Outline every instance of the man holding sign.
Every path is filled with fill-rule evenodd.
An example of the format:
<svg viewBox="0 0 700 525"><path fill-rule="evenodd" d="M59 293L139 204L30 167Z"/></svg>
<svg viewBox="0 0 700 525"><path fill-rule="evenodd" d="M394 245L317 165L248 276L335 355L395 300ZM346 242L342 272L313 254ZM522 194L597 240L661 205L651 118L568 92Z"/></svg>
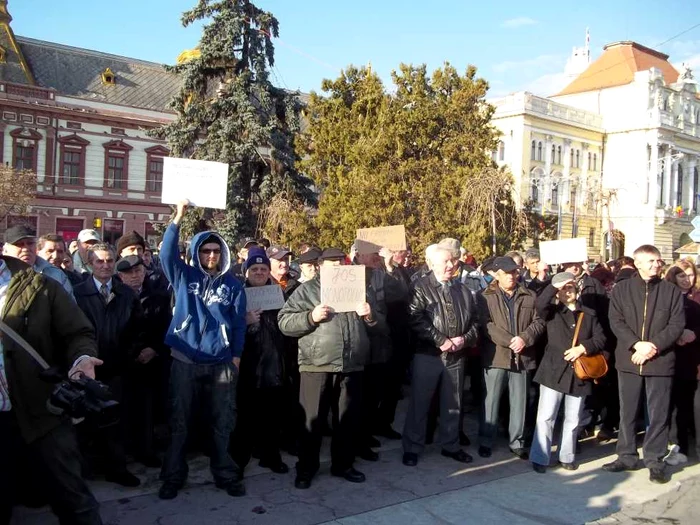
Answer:
<svg viewBox="0 0 700 525"><path fill-rule="evenodd" d="M280 312L278 318L281 331L287 336L299 338L300 401L305 413L305 428L300 440L295 486L300 489L308 489L318 468L323 426L321 420L327 413L323 408L331 406L338 415L338 424L333 427L331 451L332 460L331 474L356 483L365 482L365 475L353 468L362 389L362 372L369 356L370 345L367 330L377 325L365 293L356 301L353 312L341 307L342 313L322 302L321 296L330 297L340 305L349 297L357 298L354 280L356 276L353 270L361 268L361 283L364 287L364 267L347 267L348 271L331 272L335 282L324 281L324 270L340 270L346 255L339 249L331 248L323 251L320 257L321 274L304 283L294 292Z"/></svg>

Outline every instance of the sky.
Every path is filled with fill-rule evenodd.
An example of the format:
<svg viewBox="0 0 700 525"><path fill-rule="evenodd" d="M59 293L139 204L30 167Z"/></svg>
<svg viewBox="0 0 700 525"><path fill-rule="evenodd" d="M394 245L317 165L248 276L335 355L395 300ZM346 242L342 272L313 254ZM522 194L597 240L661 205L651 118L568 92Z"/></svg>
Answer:
<svg viewBox="0 0 700 525"><path fill-rule="evenodd" d="M545 96L554 94L567 84L564 67L573 47L585 45L586 27L589 31L592 59L599 57L605 44L622 40L632 40L670 55L670 61L679 68L682 63L690 64L700 80L700 0L589 0L585 2L525 2L514 0L491 2L468 0L356 0L337 2L326 0L253 0L257 6L274 14L280 23L280 38L275 40L275 62L271 77L277 86L307 92L320 91L323 78L336 78L347 65L371 65L391 91L391 72L402 63L425 64L432 70L448 61L462 73L470 63L478 68L478 74L489 82L491 97L524 90ZM180 52L195 46L201 35L201 25L183 28L180 22L181 13L197 4L195 0L72 0L68 2L53 0L8 0L14 34L161 63L173 63Z"/></svg>

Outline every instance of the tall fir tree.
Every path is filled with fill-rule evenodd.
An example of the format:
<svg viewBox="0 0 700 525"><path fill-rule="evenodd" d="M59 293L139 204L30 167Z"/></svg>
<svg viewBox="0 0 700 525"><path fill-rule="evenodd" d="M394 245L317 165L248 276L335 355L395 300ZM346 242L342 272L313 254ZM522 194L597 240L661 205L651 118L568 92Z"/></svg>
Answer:
<svg viewBox="0 0 700 525"><path fill-rule="evenodd" d="M311 181L297 171L294 138L299 129L300 104L297 93L290 93L273 85L270 80L270 70L274 65L274 47L272 39L279 36L279 23L272 13L261 10L248 0L200 0L196 6L182 15L182 24L186 27L198 21L205 21L202 37L195 51L188 54L188 59L166 69L182 77L182 88L169 105L177 114L176 121L151 131L152 135L167 140L173 156L222 162L229 165L227 209L224 213L216 213L211 210L198 210L184 228L187 235L201 229L214 226L232 244L242 235L253 235L257 229L257 217L260 207L275 195L282 194L292 196L307 205L314 204L314 194L310 188Z"/></svg>

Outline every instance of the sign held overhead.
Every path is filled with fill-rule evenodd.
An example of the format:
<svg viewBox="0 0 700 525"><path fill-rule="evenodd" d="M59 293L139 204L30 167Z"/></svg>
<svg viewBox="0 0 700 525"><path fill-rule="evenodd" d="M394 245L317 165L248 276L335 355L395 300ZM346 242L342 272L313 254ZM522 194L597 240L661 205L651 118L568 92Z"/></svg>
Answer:
<svg viewBox="0 0 700 525"><path fill-rule="evenodd" d="M222 209L226 209L228 170L228 165L223 163L199 160L168 157L163 158L163 174L161 202L165 204L177 204L184 199L189 199L192 206Z"/></svg>
<svg viewBox="0 0 700 525"><path fill-rule="evenodd" d="M357 229L356 234L356 245L358 253L373 253L378 252L382 247L394 251L406 250L406 236L404 224L392 226L369 228Z"/></svg>
<svg viewBox="0 0 700 525"><path fill-rule="evenodd" d="M568 239L540 242L539 247L541 261L549 265L570 262L583 262L588 260L586 238L574 238Z"/></svg>

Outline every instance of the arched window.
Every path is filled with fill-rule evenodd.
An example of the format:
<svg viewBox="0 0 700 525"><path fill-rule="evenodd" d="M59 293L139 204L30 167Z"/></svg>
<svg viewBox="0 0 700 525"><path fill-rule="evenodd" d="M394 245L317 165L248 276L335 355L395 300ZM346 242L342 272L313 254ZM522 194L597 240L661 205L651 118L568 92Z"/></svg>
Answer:
<svg viewBox="0 0 700 525"><path fill-rule="evenodd" d="M531 160L536 160L536 141L533 140L531 143Z"/></svg>
<svg viewBox="0 0 700 525"><path fill-rule="evenodd" d="M699 208L698 205L698 194L700 190L699 185L699 172L697 167L694 168L693 185L693 194L692 205L693 209L697 212Z"/></svg>
<svg viewBox="0 0 700 525"><path fill-rule="evenodd" d="M498 154L498 160L500 161L504 161L505 155L505 144L503 141L499 141Z"/></svg>
<svg viewBox="0 0 700 525"><path fill-rule="evenodd" d="M558 183L556 180L552 182L551 193L551 206L553 207L557 207L559 198L558 191Z"/></svg>
<svg viewBox="0 0 700 525"><path fill-rule="evenodd" d="M677 188L676 201L675 205L683 207L683 199L682 201L683 193L683 169L680 163L677 170Z"/></svg>
<svg viewBox="0 0 700 525"><path fill-rule="evenodd" d="M540 142L538 143L537 154L537 159L538 161L542 161L543 159L542 142Z"/></svg>
<svg viewBox="0 0 700 525"><path fill-rule="evenodd" d="M665 162L663 159L659 164L657 176L657 185L658 189L657 202L657 207L662 207L664 204L663 199L664 201L664 180Z"/></svg>
<svg viewBox="0 0 700 525"><path fill-rule="evenodd" d="M557 164L560 165L562 164L562 148L563 147L559 146L557 148Z"/></svg>
<svg viewBox="0 0 700 525"><path fill-rule="evenodd" d="M555 163L556 147L555 145L552 145L550 163L553 164Z"/></svg>

